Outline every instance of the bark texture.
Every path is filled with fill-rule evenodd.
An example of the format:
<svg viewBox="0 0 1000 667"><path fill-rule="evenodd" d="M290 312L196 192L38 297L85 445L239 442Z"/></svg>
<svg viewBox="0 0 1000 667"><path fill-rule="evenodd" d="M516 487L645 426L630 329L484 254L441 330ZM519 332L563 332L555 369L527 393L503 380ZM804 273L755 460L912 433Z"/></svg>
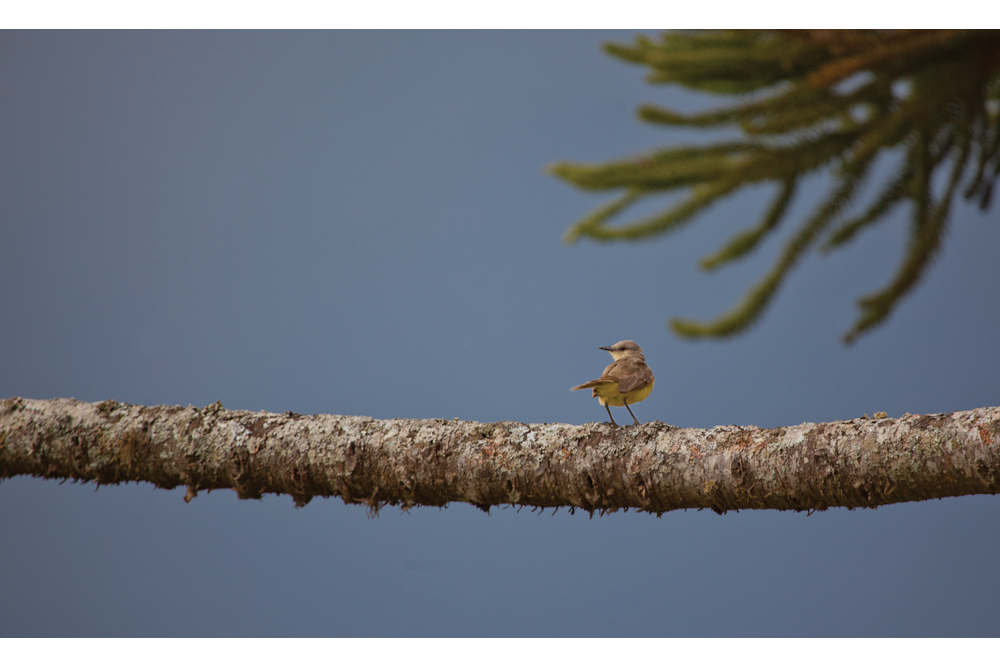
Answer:
<svg viewBox="0 0 1000 667"><path fill-rule="evenodd" d="M219 403L203 408L80 402L72 399L34 400L13 397L0 403L0 479L21 475L94 481L101 485L144 480L162 488L188 487L187 501L201 490L232 488L243 498L258 498L266 493L289 494L300 507L316 496L340 496L345 502L366 504L373 513L386 504L409 506L467 502L483 509L508 504L604 511L632 508L657 514L683 508L710 508L718 512L741 509L822 510L831 507L863 507L952 496L1000 493L1000 407L950 413L805 424L775 429L724 425L709 429L683 429L657 422L633 426L461 422L438 420L379 420L356 416L279 414L227 410Z"/></svg>

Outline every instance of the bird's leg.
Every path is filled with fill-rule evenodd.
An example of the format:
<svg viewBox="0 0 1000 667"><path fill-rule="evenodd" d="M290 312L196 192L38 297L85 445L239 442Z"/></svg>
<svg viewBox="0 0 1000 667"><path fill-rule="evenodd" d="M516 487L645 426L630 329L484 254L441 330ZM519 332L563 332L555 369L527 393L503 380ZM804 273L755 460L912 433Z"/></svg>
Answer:
<svg viewBox="0 0 1000 667"><path fill-rule="evenodd" d="M624 403L631 416L632 416L634 421L634 425L640 425L640 424L637 419L632 412L626 401L623 400Z"/></svg>
<svg viewBox="0 0 1000 667"><path fill-rule="evenodd" d="M611 414L609 406L605 403L605 407L609 415L610 420L613 425L618 426L614 419L613 418L612 414Z"/></svg>

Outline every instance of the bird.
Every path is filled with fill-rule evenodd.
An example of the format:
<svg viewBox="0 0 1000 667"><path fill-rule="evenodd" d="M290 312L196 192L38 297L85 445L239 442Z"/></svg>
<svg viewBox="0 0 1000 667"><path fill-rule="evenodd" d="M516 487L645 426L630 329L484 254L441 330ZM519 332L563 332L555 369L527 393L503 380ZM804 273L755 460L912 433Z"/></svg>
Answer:
<svg viewBox="0 0 1000 667"><path fill-rule="evenodd" d="M623 340L611 346L598 347L610 353L614 361L604 369L601 377L572 388L571 391L592 388L592 397L597 397L601 405L605 407L613 425L618 426L611 413L609 405L618 407L625 406L634 420L634 425L640 425L629 405L642 401L650 395L654 385L654 375L645 362L641 347L632 340Z"/></svg>

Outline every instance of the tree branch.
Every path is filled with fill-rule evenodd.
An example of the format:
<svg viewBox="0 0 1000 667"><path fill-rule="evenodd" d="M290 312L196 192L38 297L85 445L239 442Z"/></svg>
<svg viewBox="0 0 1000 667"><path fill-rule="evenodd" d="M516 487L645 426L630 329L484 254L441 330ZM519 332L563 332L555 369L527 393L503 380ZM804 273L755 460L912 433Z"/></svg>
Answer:
<svg viewBox="0 0 1000 667"><path fill-rule="evenodd" d="M604 511L632 508L658 514L680 508L813 510L864 507L953 496L1000 493L1000 407L933 415L906 415L899 419L866 419L765 429L752 426L718 426L712 429L683 429L654 421L640 426L497 423L426 420L380 420L355 416L281 414L228 410L219 403L204 408L79 402L73 399L34 400L12 397L0 403L0 479L21 475L95 481L99 484L146 481L167 489L186 484L188 501L200 490L233 488L241 498L259 498L266 493L289 494L300 507L316 496L338 496L348 503L366 504L373 514L386 504L410 506L467 502L483 509L508 504Z"/></svg>

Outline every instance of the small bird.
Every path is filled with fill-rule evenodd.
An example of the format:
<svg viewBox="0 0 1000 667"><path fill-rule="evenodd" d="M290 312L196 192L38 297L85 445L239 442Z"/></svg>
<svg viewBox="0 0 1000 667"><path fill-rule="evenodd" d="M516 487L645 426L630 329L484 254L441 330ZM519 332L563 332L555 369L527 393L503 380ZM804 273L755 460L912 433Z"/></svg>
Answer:
<svg viewBox="0 0 1000 667"><path fill-rule="evenodd" d="M608 406L625 406L634 420L634 425L640 425L629 405L642 401L650 395L654 385L654 379L651 369L646 365L641 347L631 340L623 340L611 346L598 348L610 352L614 362L604 369L601 377L570 389L573 391L592 387L592 396L598 398L601 405L605 406L612 424L617 425Z"/></svg>

